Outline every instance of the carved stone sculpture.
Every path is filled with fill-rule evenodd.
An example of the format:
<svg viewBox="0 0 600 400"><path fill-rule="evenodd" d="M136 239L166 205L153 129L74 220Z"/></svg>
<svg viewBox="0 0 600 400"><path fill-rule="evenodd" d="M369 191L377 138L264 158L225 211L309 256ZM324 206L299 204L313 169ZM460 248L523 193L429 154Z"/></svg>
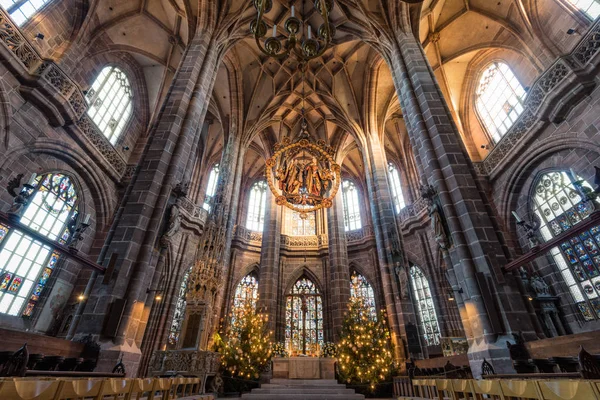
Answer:
<svg viewBox="0 0 600 400"><path fill-rule="evenodd" d="M549 289L549 285L538 275L536 273L536 275L532 277L530 285L533 290L538 296L543 295L541 296L546 296L550 295Z"/></svg>
<svg viewBox="0 0 600 400"><path fill-rule="evenodd" d="M163 239L169 239L173 237L180 230L181 226L181 218L179 206L177 203L171 206L168 227L166 231L163 236Z"/></svg>
<svg viewBox="0 0 600 400"><path fill-rule="evenodd" d="M398 277L400 284L401 299L407 299L408 297L408 275L404 266L402 266L400 262L397 262L395 267L395 271Z"/></svg>

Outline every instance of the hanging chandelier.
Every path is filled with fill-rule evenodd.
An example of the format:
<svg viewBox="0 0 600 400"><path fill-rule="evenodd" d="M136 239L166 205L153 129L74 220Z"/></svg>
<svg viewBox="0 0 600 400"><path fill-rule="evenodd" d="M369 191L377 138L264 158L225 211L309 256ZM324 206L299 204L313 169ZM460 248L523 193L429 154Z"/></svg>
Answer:
<svg viewBox="0 0 600 400"><path fill-rule="evenodd" d="M324 21L317 30L316 35L313 35L311 24L296 17L295 5L291 5L291 16L285 21L284 26L288 34L287 39L279 39L277 32L277 24L274 22L272 36L263 41L263 39L267 34L268 28L263 16L271 11L273 0L252 0L257 12L257 18L250 25L250 30L256 41L258 48L266 55L279 59L287 58L292 53L301 61L306 62L321 56L327 50L335 33L335 27L329 22L329 17L334 5L334 0L314 0L314 7ZM307 28L306 35L303 34L305 24Z"/></svg>

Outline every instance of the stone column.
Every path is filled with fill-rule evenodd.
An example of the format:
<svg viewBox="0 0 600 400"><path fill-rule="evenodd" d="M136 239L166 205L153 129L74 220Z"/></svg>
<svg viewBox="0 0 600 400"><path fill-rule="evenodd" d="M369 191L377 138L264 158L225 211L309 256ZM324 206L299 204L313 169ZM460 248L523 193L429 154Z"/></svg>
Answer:
<svg viewBox="0 0 600 400"><path fill-rule="evenodd" d="M114 253L116 260L114 268L105 275L97 278L86 305L77 332L79 337L89 334L100 340L103 348L99 370L110 370L121 356L132 376L136 374L140 353L134 338L139 337L138 329L147 295L145 283L150 281L155 266L151 259L161 228L165 211L173 187L182 180L194 144L197 127L203 123L220 61L220 50L210 32L199 32L189 45L166 99L157 122L151 132L137 171L120 206L98 261L105 265ZM122 312L122 317L114 325L116 329L110 333L104 328L106 320ZM120 298L125 302L122 308L114 307Z"/></svg>
<svg viewBox="0 0 600 400"><path fill-rule="evenodd" d="M463 296L474 339L470 343L469 355L474 376L480 375L482 361L484 357L491 362L498 373L513 371L505 341L513 339L510 332L519 330L531 338L535 334L513 277L502 273L501 267L507 263L507 252L487 198L477 183L477 177L434 75L421 46L411 34L398 31L394 39L394 48L385 56L390 67L404 114L420 173L437 192L452 242L450 258L460 286L464 292Z"/></svg>
<svg viewBox="0 0 600 400"><path fill-rule="evenodd" d="M363 156L372 217L384 300L390 328L392 332L392 339L395 349L395 357L398 362L406 358L401 336L405 336L404 326L409 322L417 323L408 293L400 293L396 271L397 264L407 267L402 247L402 240L397 226L393 200L388 179L388 170L384 147L377 133L372 133L367 136Z"/></svg>
<svg viewBox="0 0 600 400"><path fill-rule="evenodd" d="M330 330L333 334L333 340L337 341L340 335L345 311L346 311L350 297L350 281L349 266L346 237L344 223L343 195L341 189L335 198L333 207L327 209L327 221L329 258L327 275L329 280L329 308L333 325Z"/></svg>
<svg viewBox="0 0 600 400"><path fill-rule="evenodd" d="M266 202L265 217L262 239L259 278L259 296L258 309L268 315L268 326L269 330L274 332L275 338L279 335L275 332L277 324L277 306L280 276L280 254L281 236L282 206L278 206L275 202L275 196L268 192L268 198Z"/></svg>

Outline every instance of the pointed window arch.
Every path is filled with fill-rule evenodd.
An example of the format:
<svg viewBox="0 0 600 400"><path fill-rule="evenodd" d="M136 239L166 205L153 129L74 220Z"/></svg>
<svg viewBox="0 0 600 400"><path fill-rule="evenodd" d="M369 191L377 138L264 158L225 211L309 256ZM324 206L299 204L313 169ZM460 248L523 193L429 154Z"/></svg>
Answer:
<svg viewBox="0 0 600 400"><path fill-rule="evenodd" d="M358 191L354 183L349 180L344 180L342 183L343 205L344 209L344 221L345 231L351 231L361 229L362 227L360 209Z"/></svg>
<svg viewBox="0 0 600 400"><path fill-rule="evenodd" d="M566 0L581 11L587 16L593 20L594 20L600 16L600 2L597 0Z"/></svg>
<svg viewBox="0 0 600 400"><path fill-rule="evenodd" d="M293 354L317 354L319 349L323 344L323 308L321 295L315 284L308 278L304 276L297 280L286 297L286 327L285 334L286 348Z"/></svg>
<svg viewBox="0 0 600 400"><path fill-rule="evenodd" d="M395 165L392 163L388 163L388 172L393 199L393 202L396 213L399 213L406 205L402 191L402 187L399 172Z"/></svg>
<svg viewBox="0 0 600 400"><path fill-rule="evenodd" d="M560 271L562 277L579 310L586 321L592 321L600 318L600 225L589 230L551 250L550 253ZM534 212L541 222L540 230L543 240L547 241L576 225L589 215L594 210L588 202L584 202L574 183L579 182L586 187L592 188L585 180L566 171L556 171L544 174L537 180L532 201Z"/></svg>
<svg viewBox="0 0 600 400"><path fill-rule="evenodd" d="M423 331L424 339L427 346L440 345L440 330L437 315L433 301L432 295L429 282L427 278L419 267L415 265L411 265L410 270L410 278L412 290L414 297L415 304Z"/></svg>
<svg viewBox="0 0 600 400"><path fill-rule="evenodd" d="M0 0L0 5L8 12L15 23L19 26L23 25L42 8L54 0Z"/></svg>
<svg viewBox="0 0 600 400"><path fill-rule="evenodd" d="M192 267L190 267L183 276L180 287L173 317L168 337L168 344L171 348L175 347L180 337L184 319L187 302L186 298L188 289L189 278L192 271Z"/></svg>
<svg viewBox="0 0 600 400"><path fill-rule="evenodd" d="M112 145L115 145L122 134L127 123L131 119L133 108L133 96L130 83L125 73L118 68L113 66L107 66L102 69L86 96L89 106L87 113L88 115Z"/></svg>
<svg viewBox="0 0 600 400"><path fill-rule="evenodd" d="M61 255L51 247L40 242L17 229L10 229L6 226L0 225L0 314L31 316L53 271ZM36 176L22 192L29 200L20 219L20 223L64 246L69 243L78 214L78 196L74 185L68 176L57 173Z"/></svg>
<svg viewBox="0 0 600 400"><path fill-rule="evenodd" d="M506 133L524 110L524 101L526 94L525 90L509 66L503 62L492 62L482 71L476 93L476 111L484 126L491 138L497 143Z"/></svg>
<svg viewBox="0 0 600 400"><path fill-rule="evenodd" d="M247 217L246 224L246 228L253 231L262 232L264 227L265 210L267 195L267 184L265 180L254 183L250 191Z"/></svg>
<svg viewBox="0 0 600 400"><path fill-rule="evenodd" d="M362 275L355 271L351 276L350 289L350 294L352 298L357 298L361 300L369 310L372 319L376 319L377 315L374 291L372 287L366 278Z"/></svg>
<svg viewBox="0 0 600 400"><path fill-rule="evenodd" d="M209 178L206 191L205 200L203 206L204 209L210 212L211 211L213 199L216 192L217 185L219 176L220 170L219 164L215 164L210 171Z"/></svg>
<svg viewBox="0 0 600 400"><path fill-rule="evenodd" d="M234 295L233 302L233 309L237 309L244 308L248 304L252 305L255 308L258 300L258 281L256 273L250 273L243 278L239 283L236 288Z"/></svg>

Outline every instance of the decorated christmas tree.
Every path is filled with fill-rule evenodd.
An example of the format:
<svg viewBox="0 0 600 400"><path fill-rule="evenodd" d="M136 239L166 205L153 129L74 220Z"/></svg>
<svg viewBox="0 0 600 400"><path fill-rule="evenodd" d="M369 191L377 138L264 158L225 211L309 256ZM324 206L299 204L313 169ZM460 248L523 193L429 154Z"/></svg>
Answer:
<svg viewBox="0 0 600 400"><path fill-rule="evenodd" d="M216 339L217 350L221 353L223 366L231 375L246 379L258 379L261 372L265 370L271 358L270 335L267 328L267 316L256 312L253 302L247 302L242 306L235 308L230 316L231 322L224 333L223 339Z"/></svg>
<svg viewBox="0 0 600 400"><path fill-rule="evenodd" d="M372 390L379 383L391 379L393 360L389 330L387 325L385 312L383 310L375 317L370 309L360 297L352 297L350 302L348 311L344 318L340 340L337 345L337 352L339 364L339 374L342 381L346 383L357 384L368 384Z"/></svg>

